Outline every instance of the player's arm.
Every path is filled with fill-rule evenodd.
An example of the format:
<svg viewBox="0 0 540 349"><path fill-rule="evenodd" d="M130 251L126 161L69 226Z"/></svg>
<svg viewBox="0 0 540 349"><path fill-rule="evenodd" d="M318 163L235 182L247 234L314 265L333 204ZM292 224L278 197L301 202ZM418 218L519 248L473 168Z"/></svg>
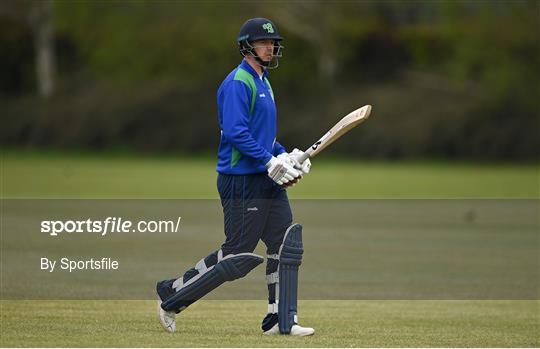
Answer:
<svg viewBox="0 0 540 349"><path fill-rule="evenodd" d="M249 120L250 92L245 84L240 81L230 81L224 96L222 115L222 127L223 135L238 151L244 155L255 159L264 164L268 163L273 155L271 154L259 144L255 140L249 131Z"/></svg>
<svg viewBox="0 0 540 349"><path fill-rule="evenodd" d="M277 141L275 141L273 149L273 155L275 156L279 156L279 155L287 152L285 148Z"/></svg>
<svg viewBox="0 0 540 349"><path fill-rule="evenodd" d="M280 185L287 183L300 176L300 174L294 167L284 160L274 156L257 143L249 131L249 116L250 96L251 92L247 86L242 82L238 81L231 81L225 92L222 115L222 126L223 136L241 153L246 156L251 157L259 161L266 166L269 175L274 181Z"/></svg>

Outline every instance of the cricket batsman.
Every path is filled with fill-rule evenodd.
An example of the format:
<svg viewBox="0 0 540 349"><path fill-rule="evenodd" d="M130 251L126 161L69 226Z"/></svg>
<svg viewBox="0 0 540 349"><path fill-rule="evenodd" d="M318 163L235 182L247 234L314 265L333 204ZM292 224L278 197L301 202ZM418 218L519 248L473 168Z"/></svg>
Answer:
<svg viewBox="0 0 540 349"><path fill-rule="evenodd" d="M302 258L302 225L292 223L292 214L287 195L286 188L296 184L310 169L311 164L309 159L300 164L297 158L304 153L296 148L290 154L276 139L276 109L273 92L268 77L268 70L277 67L282 52L281 37L274 23L264 18L253 18L242 24L237 41L243 60L223 81L217 92L218 115L221 132L217 169L218 175L217 184L224 215L225 241L220 248L202 259L178 278L159 281L157 285L159 319L165 330L173 333L176 328L176 315L225 282L241 278L263 262L264 258L253 253L260 239L265 243L267 252L266 275L268 294L268 311L262 322L263 334L285 334L297 336L305 336L314 334L314 329L299 326L297 315L298 271Z"/></svg>

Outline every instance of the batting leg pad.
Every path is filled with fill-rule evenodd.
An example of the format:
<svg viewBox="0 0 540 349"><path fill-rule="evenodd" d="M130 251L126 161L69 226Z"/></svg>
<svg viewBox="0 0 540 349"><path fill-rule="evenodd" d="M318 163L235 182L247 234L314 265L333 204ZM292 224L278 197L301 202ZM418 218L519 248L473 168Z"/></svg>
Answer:
<svg viewBox="0 0 540 349"><path fill-rule="evenodd" d="M175 294L171 296L161 304L162 309L166 311L176 311L181 310L198 300L225 282L230 281L244 277L252 270L264 261L262 257L252 253L241 253L236 255L231 254L224 257L216 264L205 269L200 269L202 272L177 288Z"/></svg>
<svg viewBox="0 0 540 349"><path fill-rule="evenodd" d="M156 291L161 301L165 301L167 299L175 293L173 286L175 279L167 279L169 280L164 280L157 282L156 289Z"/></svg>
<svg viewBox="0 0 540 349"><path fill-rule="evenodd" d="M303 249L302 238L302 226L299 224L293 224L286 231L282 245L279 252L279 292L278 313L279 329L281 334L289 334L293 325L297 323L297 308L298 286L298 270L302 260Z"/></svg>

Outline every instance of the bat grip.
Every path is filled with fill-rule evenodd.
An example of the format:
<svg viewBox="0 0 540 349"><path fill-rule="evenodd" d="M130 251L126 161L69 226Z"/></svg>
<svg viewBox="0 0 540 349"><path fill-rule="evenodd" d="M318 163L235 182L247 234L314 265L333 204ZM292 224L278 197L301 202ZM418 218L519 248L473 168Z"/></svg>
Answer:
<svg viewBox="0 0 540 349"><path fill-rule="evenodd" d="M296 159L301 163L301 164L310 157L310 153L307 151L305 152Z"/></svg>

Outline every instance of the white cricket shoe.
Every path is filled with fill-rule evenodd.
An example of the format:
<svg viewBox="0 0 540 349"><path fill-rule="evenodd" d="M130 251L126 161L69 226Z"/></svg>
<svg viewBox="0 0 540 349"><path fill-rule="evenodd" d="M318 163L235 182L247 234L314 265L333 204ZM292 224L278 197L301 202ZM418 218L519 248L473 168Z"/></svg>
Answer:
<svg viewBox="0 0 540 349"><path fill-rule="evenodd" d="M176 328L176 313L173 311L166 311L161 308L162 301L159 299L157 302L157 306L159 319L162 326L166 331L171 333L175 332Z"/></svg>
<svg viewBox="0 0 540 349"><path fill-rule="evenodd" d="M264 335L278 335L280 334L279 329L279 325L277 324L275 324L272 328L268 330L263 332Z"/></svg>
<svg viewBox="0 0 540 349"><path fill-rule="evenodd" d="M300 325L293 325L291 329L290 334L292 336L309 336L314 334L315 330L313 328L298 326ZM280 334L279 327L278 323L270 329L262 333L265 335L269 335Z"/></svg>

